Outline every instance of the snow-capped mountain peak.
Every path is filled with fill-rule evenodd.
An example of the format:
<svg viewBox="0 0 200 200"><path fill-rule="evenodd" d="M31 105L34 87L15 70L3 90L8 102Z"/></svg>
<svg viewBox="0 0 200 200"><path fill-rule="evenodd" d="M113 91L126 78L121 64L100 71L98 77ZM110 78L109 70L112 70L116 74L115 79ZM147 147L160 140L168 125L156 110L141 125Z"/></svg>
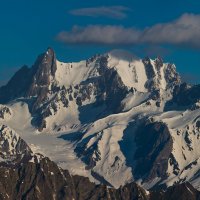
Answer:
<svg viewBox="0 0 200 200"><path fill-rule="evenodd" d="M0 103L4 105L0 106L0 124L8 126L20 133L34 148L50 157L61 165L68 166L64 163L70 163L72 172L86 175L96 181L117 187L134 180L142 184L148 189L156 185L171 185L177 181L187 180L192 182L193 175L187 173L188 165L192 167L196 173L199 167L193 163L198 162L198 146L195 141L198 141L199 125L198 119L199 113L199 86L188 86L182 83L174 64L166 63L160 58L153 59L149 58L140 59L130 53L120 50L116 50L100 55L96 55L84 61L65 63L57 60L55 53L52 49L48 49L45 53L39 56L33 67L29 68L25 66L18 71L6 85L0 88ZM188 150L195 153L196 157L187 158L189 154ZM20 121L21 126L15 125ZM56 148L51 147L55 144ZM120 177L123 172L123 178Z"/></svg>

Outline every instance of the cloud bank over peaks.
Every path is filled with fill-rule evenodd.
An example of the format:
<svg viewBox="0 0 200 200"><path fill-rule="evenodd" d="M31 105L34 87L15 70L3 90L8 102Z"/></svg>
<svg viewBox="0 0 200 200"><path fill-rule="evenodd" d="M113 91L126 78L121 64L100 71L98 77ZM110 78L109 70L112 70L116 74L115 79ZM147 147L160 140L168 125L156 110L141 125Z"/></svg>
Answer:
<svg viewBox="0 0 200 200"><path fill-rule="evenodd" d="M85 27L75 26L70 30L61 32L57 35L57 39L62 42L69 44L82 44L89 45L93 44L106 45L124 45L147 44L156 44L154 45L163 44L169 44L178 46L182 46L186 45L192 48L200 48L200 15L190 14L185 13L177 19L173 21L166 23L160 23L143 29L138 29L134 27L129 27L109 25L89 25Z"/></svg>

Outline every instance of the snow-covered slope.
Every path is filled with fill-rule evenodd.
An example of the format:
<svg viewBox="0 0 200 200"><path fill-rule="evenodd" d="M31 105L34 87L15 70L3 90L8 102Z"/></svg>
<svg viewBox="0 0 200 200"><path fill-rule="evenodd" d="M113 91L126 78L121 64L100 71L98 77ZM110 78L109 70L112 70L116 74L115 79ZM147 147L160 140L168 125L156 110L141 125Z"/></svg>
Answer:
<svg viewBox="0 0 200 200"><path fill-rule="evenodd" d="M173 147L170 158L167 172L168 172L170 178L166 181L169 185L174 183L176 181L178 182L189 181L194 184L195 187L200 188L199 170L200 162L200 150L199 146L200 138L200 109L198 108L194 110L189 109L184 111L171 112L167 112L154 117L154 121L161 121L167 124L170 131L173 142Z"/></svg>
<svg viewBox="0 0 200 200"><path fill-rule="evenodd" d="M24 67L17 72L7 85L0 88L0 103L4 105L0 106L0 124L8 126L17 132L27 142L34 152L39 152L49 157L63 167L67 167L71 173L87 176L93 181L99 182L118 187L134 180L141 184L146 188L150 188L158 186L169 186L179 182L190 181L195 187L199 188L200 150L198 146L200 122L199 87L182 84L174 64L166 63L160 58L153 59L147 58L141 59L131 54L121 50L116 50L100 55L96 55L85 61L64 63L57 60L53 49L49 49L38 58L32 68ZM21 77L25 74L27 74L22 81Z"/></svg>

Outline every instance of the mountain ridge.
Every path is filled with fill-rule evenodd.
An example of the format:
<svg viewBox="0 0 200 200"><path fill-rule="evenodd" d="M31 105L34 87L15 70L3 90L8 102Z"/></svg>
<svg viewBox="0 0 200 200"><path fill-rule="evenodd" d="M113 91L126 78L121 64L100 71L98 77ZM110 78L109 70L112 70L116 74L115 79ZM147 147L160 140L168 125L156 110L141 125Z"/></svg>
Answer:
<svg viewBox="0 0 200 200"><path fill-rule="evenodd" d="M153 60L149 58L139 59L126 54L120 50L101 55L97 55L85 61L77 62L63 63L57 60L53 49L49 49L38 58L32 68L24 67L17 72L7 85L0 88L0 102L3 106L0 111L4 115L6 106L8 115L0 120L0 124L9 126L14 130L37 151L48 156L59 165L67 169L69 168L68 163L72 160L69 171L75 174L87 176L93 181L100 183L104 182L116 188L134 181L147 189L159 187L164 188L171 186L177 183L191 182L198 189L199 174L198 174L200 158L198 145L199 135L199 86L189 86L181 81L174 64L166 63L160 58ZM55 145L56 149L52 150L51 145ZM119 58L122 53L123 59ZM16 123L23 124L20 126ZM141 167L144 162L145 166Z"/></svg>

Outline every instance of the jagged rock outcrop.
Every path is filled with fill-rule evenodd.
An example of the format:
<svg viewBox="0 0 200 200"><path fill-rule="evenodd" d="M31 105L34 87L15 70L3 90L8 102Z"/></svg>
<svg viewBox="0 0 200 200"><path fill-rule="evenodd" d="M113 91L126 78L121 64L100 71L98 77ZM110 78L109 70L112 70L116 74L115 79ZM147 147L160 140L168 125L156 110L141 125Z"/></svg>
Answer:
<svg viewBox="0 0 200 200"><path fill-rule="evenodd" d="M85 200L89 199L94 200L101 199L108 200L112 199L123 200L148 200L147 195L145 191L137 185L135 183L129 184L116 190L102 185L96 185L90 182L88 178L76 176L72 176L65 170L58 168L56 164L52 162L47 158L43 158L38 163L34 163L30 162L21 166L17 168L10 168L0 167L0 199L4 199L8 200L13 199L26 199L43 200L47 199L62 200L69 200L73 199L78 200Z"/></svg>
<svg viewBox="0 0 200 200"><path fill-rule="evenodd" d="M171 187L165 191L160 191L148 192L148 193L135 183L131 183L119 188L120 189L109 188L104 185L96 185L90 182L88 178L77 176L71 176L68 171L60 169L56 164L51 161L47 158L43 158L36 162L29 162L20 166L16 168L10 168L2 166L0 168L0 199L10 200L25 199L44 200L48 199L57 200L72 200L70 199L79 200L100 200L98 199L107 200L175 200L179 199L184 200L199 200L200 192L196 190L188 183L178 185Z"/></svg>
<svg viewBox="0 0 200 200"><path fill-rule="evenodd" d="M200 198L200 192L193 187L192 185L187 182L182 184L173 186L168 188L167 191L162 191L152 192L150 196L150 199L157 200L178 200L176 199L185 200L199 200Z"/></svg>
<svg viewBox="0 0 200 200"><path fill-rule="evenodd" d="M33 74L31 78L32 78L31 83L28 89L25 94L25 97L36 97L36 99L32 107L32 112L35 112L47 99L48 95L47 95L50 91L54 91L56 86L54 85L55 73L57 68L56 63L56 59L55 52L50 47L44 54L40 55L31 69Z"/></svg>
<svg viewBox="0 0 200 200"><path fill-rule="evenodd" d="M10 127L4 125L0 125L0 166L3 165L7 166L12 165L19 165L24 162L25 162L31 158L32 151L31 150L24 140L20 138L18 134L13 130L9 128Z"/></svg>

